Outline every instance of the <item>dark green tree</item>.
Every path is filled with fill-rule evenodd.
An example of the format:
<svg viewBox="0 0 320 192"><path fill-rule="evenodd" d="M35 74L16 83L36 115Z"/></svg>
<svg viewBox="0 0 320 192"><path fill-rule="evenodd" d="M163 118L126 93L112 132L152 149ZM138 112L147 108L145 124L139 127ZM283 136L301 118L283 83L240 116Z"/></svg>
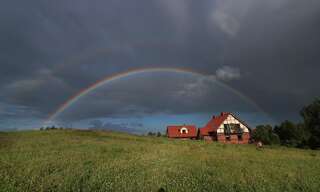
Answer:
<svg viewBox="0 0 320 192"><path fill-rule="evenodd" d="M283 122L278 126L275 126L274 131L279 137L280 140L282 145L290 146L295 147L303 147L306 145L307 141L309 138L308 129L307 131L304 125L305 124L296 124L287 120Z"/></svg>
<svg viewBox="0 0 320 192"><path fill-rule="evenodd" d="M264 144L269 145L275 144L279 144L280 142L278 135L273 132L273 130L272 126L268 125L258 125L252 132L252 137L254 140L255 141L260 141Z"/></svg>
<svg viewBox="0 0 320 192"><path fill-rule="evenodd" d="M302 109L300 113L304 120L304 123L306 127L310 132L310 137L308 141L309 146L314 149L319 148L320 148L320 98L316 98L311 104L306 106Z"/></svg>

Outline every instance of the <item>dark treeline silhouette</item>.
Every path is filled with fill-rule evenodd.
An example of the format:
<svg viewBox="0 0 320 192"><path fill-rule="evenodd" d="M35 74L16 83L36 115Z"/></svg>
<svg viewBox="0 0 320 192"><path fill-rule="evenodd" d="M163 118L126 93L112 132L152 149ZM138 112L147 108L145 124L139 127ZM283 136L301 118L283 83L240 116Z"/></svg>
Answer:
<svg viewBox="0 0 320 192"><path fill-rule="evenodd" d="M71 129L71 128L60 127L52 126L49 126L45 127L41 127L40 129L41 131L46 130L58 130Z"/></svg>
<svg viewBox="0 0 320 192"><path fill-rule="evenodd" d="M320 148L320 98L317 98L310 104L306 106L300 111L300 115L301 115L304 121L298 123L294 123L287 120L283 122L279 125L275 125L273 128L271 125L260 125L255 128L252 132L252 137L254 141L260 141L265 144L269 145L274 144L279 144L291 147L305 148L318 149Z"/></svg>
<svg viewBox="0 0 320 192"><path fill-rule="evenodd" d="M163 134L162 134L159 132L155 133L157 132L149 132L148 131L147 136L152 136L156 137L167 136Z"/></svg>

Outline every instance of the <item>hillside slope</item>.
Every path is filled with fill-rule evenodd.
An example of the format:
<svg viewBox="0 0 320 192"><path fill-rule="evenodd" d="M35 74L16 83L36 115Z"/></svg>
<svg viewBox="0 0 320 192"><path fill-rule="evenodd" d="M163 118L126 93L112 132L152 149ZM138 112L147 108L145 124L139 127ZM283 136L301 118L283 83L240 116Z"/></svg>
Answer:
<svg viewBox="0 0 320 192"><path fill-rule="evenodd" d="M279 147L257 150L253 145L225 145L217 143L208 144L202 141L182 141L140 136L134 136L121 133L107 132L72 131L59 130L55 131L35 131L0 133L0 191L318 191L320 187L320 151L291 149Z"/></svg>

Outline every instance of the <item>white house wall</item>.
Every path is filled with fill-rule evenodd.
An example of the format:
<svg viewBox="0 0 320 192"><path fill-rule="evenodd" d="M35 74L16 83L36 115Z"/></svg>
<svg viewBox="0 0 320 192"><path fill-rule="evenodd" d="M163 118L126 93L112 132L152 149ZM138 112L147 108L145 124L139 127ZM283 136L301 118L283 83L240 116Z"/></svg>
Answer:
<svg viewBox="0 0 320 192"><path fill-rule="evenodd" d="M249 131L248 127L247 127L239 121L234 117L232 115L228 115L228 116L219 127L217 130L217 133L224 133L224 124L240 124L240 127L243 131L244 132L248 133Z"/></svg>

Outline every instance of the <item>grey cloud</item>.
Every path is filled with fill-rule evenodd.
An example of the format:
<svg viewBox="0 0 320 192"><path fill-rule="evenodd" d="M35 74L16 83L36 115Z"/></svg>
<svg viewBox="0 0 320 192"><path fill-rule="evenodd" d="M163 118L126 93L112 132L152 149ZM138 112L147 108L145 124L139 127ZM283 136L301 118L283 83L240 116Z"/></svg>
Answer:
<svg viewBox="0 0 320 192"><path fill-rule="evenodd" d="M216 73L216 77L219 79L227 81L232 80L239 79L241 75L240 74L240 69L231 67L229 66L224 66L221 68L217 69Z"/></svg>

